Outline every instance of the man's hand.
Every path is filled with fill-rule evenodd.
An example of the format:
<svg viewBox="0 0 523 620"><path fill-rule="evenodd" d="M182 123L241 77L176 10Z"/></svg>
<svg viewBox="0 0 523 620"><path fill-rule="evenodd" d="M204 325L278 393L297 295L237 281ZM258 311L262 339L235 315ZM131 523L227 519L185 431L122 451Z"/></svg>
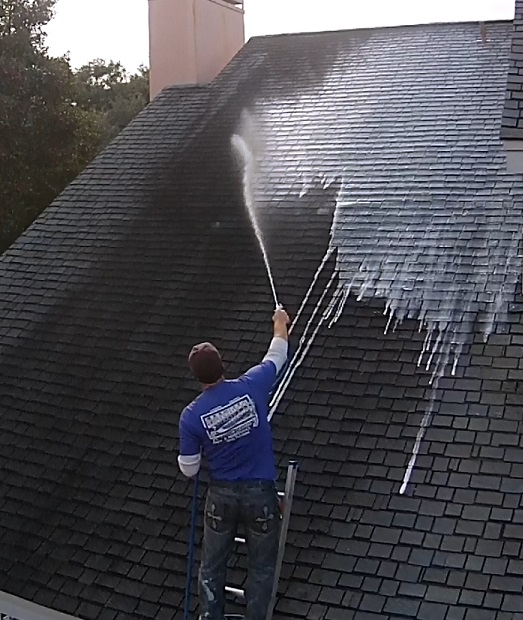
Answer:
<svg viewBox="0 0 523 620"><path fill-rule="evenodd" d="M279 337L288 340L288 326L290 322L290 319L286 311L281 307L276 309L273 316L274 332L274 337Z"/></svg>

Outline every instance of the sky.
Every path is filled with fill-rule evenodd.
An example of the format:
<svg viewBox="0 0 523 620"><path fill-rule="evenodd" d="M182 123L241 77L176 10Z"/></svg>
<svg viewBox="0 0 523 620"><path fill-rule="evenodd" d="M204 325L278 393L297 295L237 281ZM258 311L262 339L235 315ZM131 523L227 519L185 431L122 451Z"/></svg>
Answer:
<svg viewBox="0 0 523 620"><path fill-rule="evenodd" d="M513 19L515 0L282 0L244 0L246 37L277 33L330 30L437 22ZM49 51L55 55L69 54L73 67L78 67L95 58L119 61L132 72L141 64L148 65L148 0L58 0L56 15L47 28Z"/></svg>

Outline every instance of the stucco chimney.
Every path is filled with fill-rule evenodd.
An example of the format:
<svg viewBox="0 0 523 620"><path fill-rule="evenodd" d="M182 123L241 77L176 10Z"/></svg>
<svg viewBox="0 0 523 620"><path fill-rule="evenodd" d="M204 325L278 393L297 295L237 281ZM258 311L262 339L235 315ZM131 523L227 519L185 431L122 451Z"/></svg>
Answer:
<svg viewBox="0 0 523 620"><path fill-rule="evenodd" d="M177 85L200 85L210 83L228 63L244 44L244 21L243 0L149 0L150 66L150 88L151 100L165 87Z"/></svg>

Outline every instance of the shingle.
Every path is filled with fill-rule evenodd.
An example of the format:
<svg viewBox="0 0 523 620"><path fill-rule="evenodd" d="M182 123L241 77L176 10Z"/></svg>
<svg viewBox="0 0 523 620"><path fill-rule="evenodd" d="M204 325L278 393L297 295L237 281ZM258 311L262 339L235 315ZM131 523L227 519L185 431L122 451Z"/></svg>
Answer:
<svg viewBox="0 0 523 620"><path fill-rule="evenodd" d="M451 604L457 603L458 599L460 595L460 591L456 589L452 588L437 586L433 585L429 585L426 592L425 596L425 600L433 602Z"/></svg>
<svg viewBox="0 0 523 620"><path fill-rule="evenodd" d="M421 603L415 599L395 597L388 600L384 608L385 613L395 614L402 617L410 617L417 618Z"/></svg>

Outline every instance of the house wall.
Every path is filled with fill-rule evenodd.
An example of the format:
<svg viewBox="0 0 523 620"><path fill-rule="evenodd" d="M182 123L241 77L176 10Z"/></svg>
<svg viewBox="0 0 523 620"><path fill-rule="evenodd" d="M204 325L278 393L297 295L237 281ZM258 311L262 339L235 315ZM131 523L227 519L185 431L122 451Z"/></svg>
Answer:
<svg viewBox="0 0 523 620"><path fill-rule="evenodd" d="M206 84L213 80L244 44L244 22L242 10L221 0L149 0L150 59L151 73L150 95L152 99L167 86Z"/></svg>

